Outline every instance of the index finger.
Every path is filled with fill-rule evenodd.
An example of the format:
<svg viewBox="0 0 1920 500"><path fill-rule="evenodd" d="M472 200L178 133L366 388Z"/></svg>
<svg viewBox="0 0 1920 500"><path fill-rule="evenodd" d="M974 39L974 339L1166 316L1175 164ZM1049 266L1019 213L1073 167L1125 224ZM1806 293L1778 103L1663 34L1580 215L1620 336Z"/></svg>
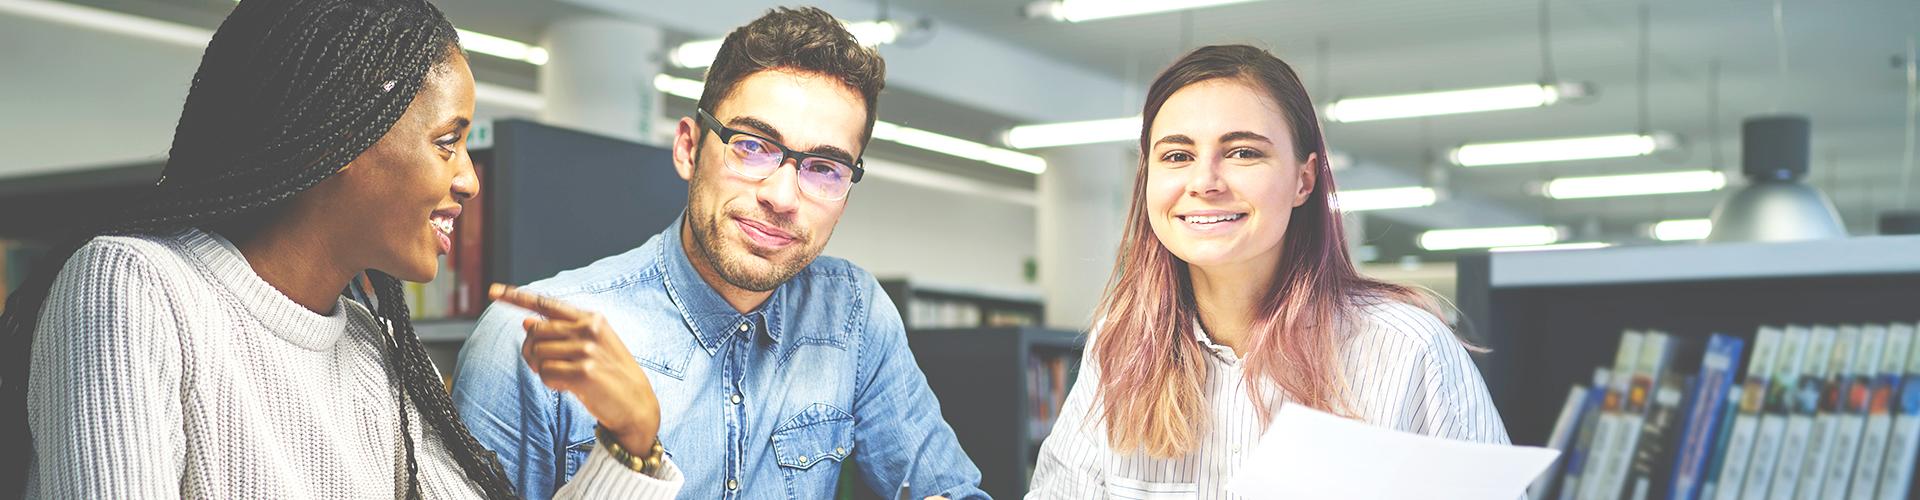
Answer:
<svg viewBox="0 0 1920 500"><path fill-rule="evenodd" d="M552 319L567 320L576 320L587 315L586 311L575 308L557 299L509 285L496 283L490 287L489 295L492 299L524 308Z"/></svg>

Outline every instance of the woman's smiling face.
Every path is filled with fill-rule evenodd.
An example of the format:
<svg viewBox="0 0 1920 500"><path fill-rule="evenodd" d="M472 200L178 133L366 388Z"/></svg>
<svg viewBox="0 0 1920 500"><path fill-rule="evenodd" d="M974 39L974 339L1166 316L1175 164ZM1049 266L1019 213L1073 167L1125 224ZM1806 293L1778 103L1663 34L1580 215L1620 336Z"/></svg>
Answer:
<svg viewBox="0 0 1920 500"><path fill-rule="evenodd" d="M1277 102L1238 77L1201 81L1175 91L1163 104L1150 127L1145 199L1150 227L1164 246L1182 261L1200 268L1238 267L1249 263L1272 265L1277 261L1293 208L1307 201L1314 186L1314 157L1299 158L1283 111Z"/></svg>

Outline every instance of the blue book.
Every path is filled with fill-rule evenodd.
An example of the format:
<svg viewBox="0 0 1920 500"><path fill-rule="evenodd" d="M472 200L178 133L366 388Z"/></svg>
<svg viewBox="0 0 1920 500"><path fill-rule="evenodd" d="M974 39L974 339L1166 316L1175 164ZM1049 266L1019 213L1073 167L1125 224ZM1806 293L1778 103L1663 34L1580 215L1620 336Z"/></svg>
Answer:
<svg viewBox="0 0 1920 500"><path fill-rule="evenodd" d="M1666 498L1685 500L1700 498L1701 488L1707 477L1706 471L1719 469L1718 464L1709 464L1710 460L1717 462L1716 456L1724 451L1720 442L1726 439L1721 430L1730 414L1727 410L1731 407L1726 396L1732 387L1744 346L1743 339L1721 334L1713 334L1708 341L1698 381L1689 397L1695 402L1688 410Z"/></svg>

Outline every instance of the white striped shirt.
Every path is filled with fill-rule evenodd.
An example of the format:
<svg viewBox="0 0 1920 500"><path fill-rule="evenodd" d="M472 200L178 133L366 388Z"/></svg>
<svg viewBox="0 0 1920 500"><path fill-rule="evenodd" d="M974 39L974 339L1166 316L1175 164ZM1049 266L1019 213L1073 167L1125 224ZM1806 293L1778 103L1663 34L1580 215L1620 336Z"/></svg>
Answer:
<svg viewBox="0 0 1920 500"><path fill-rule="evenodd" d="M1245 390L1241 361L1230 349L1214 344L1196 327L1195 336L1211 353L1206 362L1205 400L1211 411L1198 447L1186 456L1158 460L1137 452L1120 454L1108 448L1105 426L1093 408L1100 370L1091 356L1083 356L1082 368L1051 435L1044 442L1027 499L1092 499L1241 498L1223 489L1240 469L1241 460L1257 445L1266 427ZM1391 302L1361 306L1365 319L1341 340L1341 355L1348 400L1363 421L1391 429L1467 441L1506 444L1510 440L1477 369L1448 326L1428 312L1404 303ZM1268 394L1279 391L1269 384Z"/></svg>

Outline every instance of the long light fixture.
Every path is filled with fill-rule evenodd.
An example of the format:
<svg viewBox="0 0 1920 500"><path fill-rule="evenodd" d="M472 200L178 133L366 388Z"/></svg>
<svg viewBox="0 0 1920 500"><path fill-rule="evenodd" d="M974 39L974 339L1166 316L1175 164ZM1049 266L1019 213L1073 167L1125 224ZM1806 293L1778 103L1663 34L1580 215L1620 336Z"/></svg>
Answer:
<svg viewBox="0 0 1920 500"><path fill-rule="evenodd" d="M1467 144L1451 150L1449 157L1455 164L1466 167L1550 162L1643 156L1675 147L1679 140L1671 134L1654 133L1650 134L1623 134L1490 143Z"/></svg>
<svg viewBox="0 0 1920 500"><path fill-rule="evenodd" d="M1143 119L1137 115L1132 117L1017 126L1006 130L1002 139L1007 146L1018 149L1029 149L1097 143L1130 141L1139 137Z"/></svg>
<svg viewBox="0 0 1920 500"><path fill-rule="evenodd" d="M1157 13L1250 2L1255 0L1048 0L1034 2L1027 5L1024 11L1029 18L1044 18L1066 22L1081 22L1095 20Z"/></svg>
<svg viewBox="0 0 1920 500"><path fill-rule="evenodd" d="M1329 120L1337 122L1356 122L1540 107L1555 104L1563 99L1587 95L1589 91L1585 84L1564 82L1548 84L1528 84L1370 97L1343 98L1327 106L1326 115Z"/></svg>
<svg viewBox="0 0 1920 500"><path fill-rule="evenodd" d="M108 10L62 2L43 0L0 0L0 11L17 15L83 28L116 33L188 47L204 49L211 37L212 30Z"/></svg>
<svg viewBox="0 0 1920 500"><path fill-rule="evenodd" d="M543 65L547 63L550 53L544 48L518 41L462 29L456 29L461 45L465 50L507 59L521 61L535 65Z"/></svg>
<svg viewBox="0 0 1920 500"><path fill-rule="evenodd" d="M1043 173L1047 167L1045 160L1038 156L1000 148L981 143L884 121L876 121L873 128L873 138L902 145L957 157L975 160L1034 174ZM663 93L683 98L698 100L705 84L699 81L661 74L656 76L654 83L656 89Z"/></svg>
<svg viewBox="0 0 1920 500"><path fill-rule="evenodd" d="M1652 233L1655 239L1662 241L1680 241L1701 240L1706 238L1711 234L1713 227L1711 219L1684 219L1666 220L1655 223L1652 227Z"/></svg>
<svg viewBox="0 0 1920 500"><path fill-rule="evenodd" d="M1612 243L1602 242L1572 242L1540 245L1500 247L1488 248L1490 252L1504 253L1515 252L1554 251L1595 249L1611 247Z"/></svg>
<svg viewBox="0 0 1920 500"><path fill-rule="evenodd" d="M711 65L724 42L723 38L697 40L683 43L668 52L669 63L677 67L686 68L704 68ZM904 26L900 22L889 20L869 21L842 23L861 45L872 47L892 43L897 40L904 30Z"/></svg>
<svg viewBox="0 0 1920 500"><path fill-rule="evenodd" d="M1726 176L1720 172L1707 170L1660 173L1558 178L1546 182L1543 191L1546 196L1556 199L1573 199L1704 192L1720 190L1726 186Z"/></svg>
<svg viewBox="0 0 1920 500"><path fill-rule="evenodd" d="M1419 245L1426 250L1435 251L1483 248L1545 245L1558 242L1560 235L1559 229L1551 226L1511 226L1482 228L1434 230L1423 232L1418 239Z"/></svg>
<svg viewBox="0 0 1920 500"><path fill-rule="evenodd" d="M1342 212L1352 212L1407 208L1426 207L1435 204L1437 200L1437 193L1434 189L1426 187L1396 187L1391 188L1340 190L1335 195L1337 206Z"/></svg>

